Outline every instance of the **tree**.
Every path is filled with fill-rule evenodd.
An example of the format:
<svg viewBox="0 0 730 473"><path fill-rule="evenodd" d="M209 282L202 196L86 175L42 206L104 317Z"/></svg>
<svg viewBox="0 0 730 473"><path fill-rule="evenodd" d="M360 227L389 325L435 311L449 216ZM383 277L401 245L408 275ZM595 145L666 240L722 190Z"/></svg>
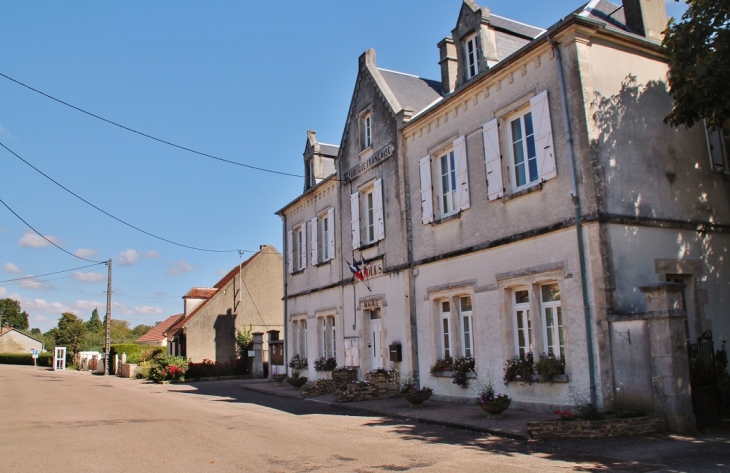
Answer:
<svg viewBox="0 0 730 473"><path fill-rule="evenodd" d="M89 332L95 334L101 332L104 328L99 316L98 312L98 308L95 308L92 312L89 320L84 324Z"/></svg>
<svg viewBox="0 0 730 473"><path fill-rule="evenodd" d="M0 326L4 326L7 325L19 330L27 330L29 326L28 315L25 311L21 311L21 306L18 300L8 298L0 299Z"/></svg>
<svg viewBox="0 0 730 473"><path fill-rule="evenodd" d="M135 326L132 330L132 334L134 335L135 339L135 340L150 331L154 327L147 325L142 324Z"/></svg>
<svg viewBox="0 0 730 473"><path fill-rule="evenodd" d="M30 330L30 334L35 337L39 339L41 339L42 338L42 334L40 329L38 328L33 328Z"/></svg>
<svg viewBox="0 0 730 473"><path fill-rule="evenodd" d="M726 133L730 128L730 88L727 81L730 76L730 0L686 0L689 6L679 23L671 19L665 33L663 44L667 50L670 64L669 79L670 93L675 101L673 111L665 118L665 122L675 126L684 125L690 127L704 118L710 128L724 129Z"/></svg>
<svg viewBox="0 0 730 473"><path fill-rule="evenodd" d="M82 344L84 344L87 333L87 331L82 320L72 313L66 312L60 317L57 328L52 329L55 343L56 346L65 346L70 354L74 355L80 351Z"/></svg>

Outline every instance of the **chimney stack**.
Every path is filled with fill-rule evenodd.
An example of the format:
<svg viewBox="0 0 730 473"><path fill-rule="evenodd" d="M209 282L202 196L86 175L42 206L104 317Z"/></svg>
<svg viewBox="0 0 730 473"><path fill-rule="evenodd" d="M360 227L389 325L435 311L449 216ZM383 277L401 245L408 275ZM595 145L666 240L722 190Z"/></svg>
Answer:
<svg viewBox="0 0 730 473"><path fill-rule="evenodd" d="M440 59L439 63L441 67L442 89L444 94L448 94L454 91L456 87L458 64L456 47L454 41L451 37L446 37L437 44L440 52Z"/></svg>
<svg viewBox="0 0 730 473"><path fill-rule="evenodd" d="M623 0L624 13L627 25L631 32L641 35L651 40L658 42L662 42L664 36L662 32L666 29L668 21L664 0Z"/></svg>

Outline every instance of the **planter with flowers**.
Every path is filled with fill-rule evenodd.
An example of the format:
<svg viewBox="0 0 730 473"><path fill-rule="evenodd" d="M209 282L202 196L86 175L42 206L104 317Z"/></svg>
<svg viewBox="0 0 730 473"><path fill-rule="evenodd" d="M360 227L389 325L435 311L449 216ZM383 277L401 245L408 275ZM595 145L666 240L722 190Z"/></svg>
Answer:
<svg viewBox="0 0 730 473"><path fill-rule="evenodd" d="M271 375L271 379L277 383L277 384L281 385L283 382L287 377L287 375L283 373L281 374L277 374L275 370Z"/></svg>
<svg viewBox="0 0 730 473"><path fill-rule="evenodd" d="M565 373L565 362L564 358L558 358L552 354L542 354L537 362L534 363L534 372L540 377L541 381L552 383L568 383L568 377Z"/></svg>
<svg viewBox="0 0 730 473"><path fill-rule="evenodd" d="M424 407L423 404L432 394L432 389L426 386L419 387L418 375L416 371L411 371L406 376L399 379L399 393L403 399L409 402L411 408L419 408Z"/></svg>
<svg viewBox="0 0 730 473"><path fill-rule="evenodd" d="M301 375L301 371L308 369L308 362L307 358L304 358L297 354L292 357L288 365L292 370L292 375L286 378L287 382L292 386L296 388L300 388L302 386L307 382L308 378Z"/></svg>
<svg viewBox="0 0 730 473"><path fill-rule="evenodd" d="M487 417L491 419L499 419L503 417L502 413L511 405L511 398L505 394L495 392L491 381L489 381L477 390L477 396L476 403L479 405L481 409L487 413Z"/></svg>
<svg viewBox="0 0 730 473"><path fill-rule="evenodd" d="M474 370L475 364L474 358L470 357L460 357L454 361L453 366L452 382L464 389L468 388L470 378L476 377L476 374Z"/></svg>
<svg viewBox="0 0 730 473"><path fill-rule="evenodd" d="M534 361L532 352L529 352L522 356L516 356L508 360L504 369L504 381L505 385L511 382L516 382L531 384L534 380Z"/></svg>
<svg viewBox="0 0 730 473"><path fill-rule="evenodd" d="M319 374L325 375L325 379L329 379L332 371L337 367L337 363L336 358L332 357L329 358L321 357L314 361L314 365L315 371Z"/></svg>

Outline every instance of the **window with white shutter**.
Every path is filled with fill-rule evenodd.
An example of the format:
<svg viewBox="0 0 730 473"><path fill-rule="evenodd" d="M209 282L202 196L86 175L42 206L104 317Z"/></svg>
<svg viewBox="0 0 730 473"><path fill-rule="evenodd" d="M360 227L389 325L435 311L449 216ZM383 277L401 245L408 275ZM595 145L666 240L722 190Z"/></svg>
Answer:
<svg viewBox="0 0 730 473"><path fill-rule="evenodd" d="M335 253L335 234L334 227L335 229L334 221L334 208L330 208L327 213L327 219L329 228L327 234L327 240L326 244L328 245L328 259L330 260L334 259Z"/></svg>
<svg viewBox="0 0 730 473"><path fill-rule="evenodd" d="M351 219L352 241L352 245L353 249L358 249L360 246L360 235L359 196L359 192L354 192L356 193L351 194Z"/></svg>
<svg viewBox="0 0 730 473"><path fill-rule="evenodd" d="M431 159L429 155L420 159L419 163L420 173L421 195L422 221L423 224L427 224L433 222L433 201L431 179Z"/></svg>
<svg viewBox="0 0 730 473"><path fill-rule="evenodd" d="M502 176L502 165L499 141L498 120L494 119L486 123L482 126L484 151L487 179L488 200L493 200L501 198L504 194L504 186Z"/></svg>
<svg viewBox="0 0 730 473"><path fill-rule="evenodd" d="M294 269L293 264L293 233L290 229L287 233L287 265L289 274L293 273Z"/></svg>
<svg viewBox="0 0 730 473"><path fill-rule="evenodd" d="M306 229L307 225L303 223L300 229L301 242L300 247L300 258L301 258L300 262L299 269L305 269L307 262L306 253L307 255L307 234Z"/></svg>
<svg viewBox="0 0 730 473"><path fill-rule="evenodd" d="M551 179L557 176L549 105L547 91L544 91L539 94L530 100L530 108L533 118L534 134L537 162L537 167L540 180L546 180Z"/></svg>
<svg viewBox="0 0 730 473"><path fill-rule="evenodd" d="M373 223L374 229L374 240L379 241L385 238L384 229L384 220L383 197L382 179L378 179L374 182L373 193L373 214L374 219Z"/></svg>
<svg viewBox="0 0 730 473"><path fill-rule="evenodd" d="M708 128L705 122L705 128L711 167L712 170L728 173L730 169L728 166L728 142L722 129L713 128L713 129Z"/></svg>
<svg viewBox="0 0 730 473"><path fill-rule="evenodd" d="M453 143L456 182L455 195L456 199L454 203L457 210L464 210L470 207L468 171L465 136L459 136Z"/></svg>
<svg viewBox="0 0 730 473"><path fill-rule="evenodd" d="M311 221L310 225L311 229L311 242L310 244L311 248L311 252L310 265L314 266L319 263L318 254L318 218L314 217Z"/></svg>

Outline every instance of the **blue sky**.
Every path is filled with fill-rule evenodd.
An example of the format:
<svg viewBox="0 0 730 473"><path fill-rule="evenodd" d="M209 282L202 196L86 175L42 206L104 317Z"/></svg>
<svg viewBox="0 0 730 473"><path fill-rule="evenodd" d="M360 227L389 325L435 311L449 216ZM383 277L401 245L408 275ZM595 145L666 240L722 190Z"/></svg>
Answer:
<svg viewBox="0 0 730 473"><path fill-rule="evenodd" d="M226 2L16 2L3 0L0 21L3 49L0 72L65 101L119 123L172 142L230 160L301 175L306 130L315 129L320 142L339 144L361 53L371 47L376 49L378 66L438 80L440 76L436 44L454 28L461 2L457 0L341 2L330 1ZM124 131L50 100L0 77L0 142L62 184L108 212L151 233L190 246L222 250L257 250L260 244L273 244L282 251L281 221L273 214L302 191L302 179L254 171L204 158ZM65 249L92 260L114 259L112 317L150 325L182 310L181 296L193 286L209 287L239 262L238 253L199 252L171 245L125 227L58 188L5 150L0 148L0 198L31 225ZM0 297L15 297L30 315L30 324L45 331L56 324L63 311L73 311L86 320L95 306L105 314L106 266L99 266L31 280L0 283ZM45 243L4 207L0 207L0 281L89 265ZM485 4L496 14L545 28L581 5L578 1L491 1ZM667 0L669 15L680 16L685 5Z"/></svg>

